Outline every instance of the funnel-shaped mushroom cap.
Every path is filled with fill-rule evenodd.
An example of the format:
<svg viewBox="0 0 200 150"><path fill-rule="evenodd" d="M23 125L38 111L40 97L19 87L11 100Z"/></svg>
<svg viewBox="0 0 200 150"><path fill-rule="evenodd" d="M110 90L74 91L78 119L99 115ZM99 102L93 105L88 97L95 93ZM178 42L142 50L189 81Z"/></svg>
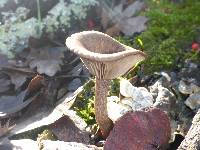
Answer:
<svg viewBox="0 0 200 150"><path fill-rule="evenodd" d="M66 44L69 49L81 57L82 60L90 72L98 78L101 79L112 79L120 76L124 74L132 67L138 62L144 60L146 55L141 51L132 48L128 46L122 44L117 41L111 37L103 33L95 31L82 31L84 32L76 33L72 35L66 39Z"/></svg>

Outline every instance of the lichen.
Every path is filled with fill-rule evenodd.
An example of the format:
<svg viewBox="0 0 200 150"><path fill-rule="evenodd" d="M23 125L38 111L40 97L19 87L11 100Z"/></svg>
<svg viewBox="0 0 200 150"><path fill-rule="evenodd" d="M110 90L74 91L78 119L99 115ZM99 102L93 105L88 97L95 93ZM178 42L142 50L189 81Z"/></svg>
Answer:
<svg viewBox="0 0 200 150"><path fill-rule="evenodd" d="M10 11L6 12L2 12L2 14L1 12L3 20L2 21L3 23L8 25L10 24L17 23L21 22L26 19L28 14L30 11L29 9L22 7L18 7L15 12Z"/></svg>
<svg viewBox="0 0 200 150"><path fill-rule="evenodd" d="M5 3L6 4L8 0L1 0L0 3L0 7L4 7Z"/></svg>
<svg viewBox="0 0 200 150"><path fill-rule="evenodd" d="M83 19L86 17L88 8L97 4L98 4L96 0L71 0L70 2L66 2L62 0L60 0L60 2L49 11L49 13L45 19L43 20L46 25L47 28L46 29L48 33L51 33L61 27L67 28L65 27L70 27L70 21L72 16L74 17L72 18L79 19L77 20Z"/></svg>
<svg viewBox="0 0 200 150"><path fill-rule="evenodd" d="M59 29L63 29L66 31L70 26L72 17L77 20L83 19L87 16L87 12L88 8L97 4L97 0L73 0L65 2L64 0L59 0L61 1L51 9L48 13L46 17L42 19L42 21L35 18L31 18L27 19L27 15L29 12L29 10L23 7L19 7L15 12L2 12L2 25L0 25L0 53L4 54L11 58L15 56L15 54L23 50L23 49L28 47L28 41L30 37L39 38L40 38L44 31L50 35ZM3 4L4 1L1 0L0 5Z"/></svg>
<svg viewBox="0 0 200 150"><path fill-rule="evenodd" d="M28 47L28 41L30 36L37 38L38 38L42 35L40 35L41 31L38 31L42 29L37 19L33 18L32 18L30 19L29 19L24 22L12 24L7 24L0 26L0 53L6 54L9 57L13 57L15 53L19 52L25 48Z"/></svg>

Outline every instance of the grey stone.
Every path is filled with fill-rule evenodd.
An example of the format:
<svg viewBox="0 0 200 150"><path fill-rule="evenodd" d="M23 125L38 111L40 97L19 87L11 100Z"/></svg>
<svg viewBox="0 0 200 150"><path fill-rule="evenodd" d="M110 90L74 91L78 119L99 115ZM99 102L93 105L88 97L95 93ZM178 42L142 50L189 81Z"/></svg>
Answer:
<svg viewBox="0 0 200 150"><path fill-rule="evenodd" d="M81 143L71 142L56 141L44 140L42 143L44 147L43 148L42 150L99 150L102 149L95 146L91 145L86 145Z"/></svg>
<svg viewBox="0 0 200 150"><path fill-rule="evenodd" d="M181 80L179 83L179 84L178 88L181 93L186 94L190 94L195 93L200 91L200 87L196 85L192 79L190 80L185 81L187 80Z"/></svg>
<svg viewBox="0 0 200 150"><path fill-rule="evenodd" d="M2 142L0 142L0 149L3 150L19 150L17 149L24 150L40 150L39 145L41 144L43 148L41 149L44 150L98 150L102 149L102 148L94 146L95 145L88 145L80 143L74 142L55 141L45 140L41 141L41 143L39 143L30 139L14 140L10 140L6 139Z"/></svg>
<svg viewBox="0 0 200 150"><path fill-rule="evenodd" d="M131 84L128 80L121 80L120 85L120 92L124 97L125 95L125 99L122 99L121 102L125 101L124 100L129 102L130 106L131 106L133 111L135 111L143 108L148 107L153 105L153 97L149 91L144 87L136 87Z"/></svg>
<svg viewBox="0 0 200 150"><path fill-rule="evenodd" d="M158 91L158 95L155 102L153 106L154 106L161 109L162 110L167 112L171 114L174 114L176 107L176 99L175 95L166 88L162 87L159 87Z"/></svg>
<svg viewBox="0 0 200 150"><path fill-rule="evenodd" d="M171 83L171 78L169 74L165 72L159 72L161 73L157 73L155 74L160 74L161 76L154 84L148 87L150 91L150 92L152 95L154 99L156 99L158 95L159 89L159 88L164 87L162 88L167 87L169 87Z"/></svg>
<svg viewBox="0 0 200 150"><path fill-rule="evenodd" d="M14 140L10 140L7 139L3 140L0 144L0 149L3 150L39 150L39 148L37 142L30 139Z"/></svg>
<svg viewBox="0 0 200 150"><path fill-rule="evenodd" d="M189 108L190 106L190 109L194 110L198 108L200 108L200 92L198 93L191 94L186 100L185 103Z"/></svg>

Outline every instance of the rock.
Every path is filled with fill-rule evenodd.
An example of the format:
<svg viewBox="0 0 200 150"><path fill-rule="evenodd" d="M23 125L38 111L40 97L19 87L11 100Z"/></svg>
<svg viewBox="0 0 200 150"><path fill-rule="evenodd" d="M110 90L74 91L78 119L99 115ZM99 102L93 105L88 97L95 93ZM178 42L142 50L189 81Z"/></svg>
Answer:
<svg viewBox="0 0 200 150"><path fill-rule="evenodd" d="M178 107L177 109L176 99L175 95L166 88L161 84L160 80L159 80L152 86L151 87L151 92L154 92L155 99L156 99L153 105L155 107L160 109L168 114L170 118L171 133L171 141L173 141L175 136L175 134L174 134L177 129L177 122L175 120L176 115L177 111Z"/></svg>
<svg viewBox="0 0 200 150"><path fill-rule="evenodd" d="M30 139L14 140L9 140L7 139L3 141L0 144L0 149L3 150L18 150L16 149L25 150L39 150L37 142Z"/></svg>
<svg viewBox="0 0 200 150"><path fill-rule="evenodd" d="M107 105L108 117L114 122L124 115L126 112L127 114L127 112L132 110L132 108L128 107L125 106L120 103L117 102L119 102L119 98L116 96L110 96L112 97L108 97L107 100L108 101Z"/></svg>
<svg viewBox="0 0 200 150"><path fill-rule="evenodd" d="M99 150L102 148L99 148L93 145L86 145L81 143L71 142L56 141L44 140L42 143L44 147L43 148L42 150Z"/></svg>
<svg viewBox="0 0 200 150"><path fill-rule="evenodd" d="M120 149L129 150L142 150L146 149L151 150L155 150L157 146L158 147L162 149L165 149L168 144L168 142L170 138L170 130L171 132L169 119L168 117L164 112L157 108L147 108L139 111L127 113L117 121L116 122L114 127L107 139L104 148L104 150L122 150Z"/></svg>
<svg viewBox="0 0 200 150"><path fill-rule="evenodd" d="M149 93L147 89L143 87L137 87L139 88L132 86L132 84L127 80L121 80L120 85L120 92L122 95L126 97L126 98L121 100L121 103L123 103L123 101L131 107L133 111L138 110L143 108L148 107L153 105L153 96Z"/></svg>
<svg viewBox="0 0 200 150"><path fill-rule="evenodd" d="M178 88L181 93L186 94L190 94L198 92L200 92L200 87L196 85L194 80L181 80L179 83L179 84Z"/></svg>
<svg viewBox="0 0 200 150"><path fill-rule="evenodd" d="M200 108L200 91L199 93L195 93L190 95L186 100L185 103L190 109L194 110Z"/></svg>
<svg viewBox="0 0 200 150"><path fill-rule="evenodd" d="M175 95L166 88L162 87L161 86L158 90L158 95L155 102L153 106L157 108L161 109L161 110L166 112L170 118L171 134L171 139L169 140L174 141L175 135L175 131L177 131L177 126L178 128L177 122L175 120L176 115L178 108L177 109L176 99Z"/></svg>
<svg viewBox="0 0 200 150"><path fill-rule="evenodd" d="M159 73L155 73L161 76L153 85L149 86L150 93L152 94L154 99L156 99L158 95L159 89L159 88L164 87L162 88L167 87L165 88L169 87L170 83L171 83L171 79L170 75L169 75L165 72L161 72Z"/></svg>
<svg viewBox="0 0 200 150"><path fill-rule="evenodd" d="M154 107L159 108L162 110L167 112L168 113L173 114L175 113L176 105L176 99L175 95L166 88L162 87L161 86L158 90L158 95L154 104L153 105Z"/></svg>
<svg viewBox="0 0 200 150"><path fill-rule="evenodd" d="M101 150L102 148L94 146L95 145L87 145L80 143L75 142L71 142L57 141L43 140L41 143L43 147L42 150L76 150ZM31 139L14 140L9 140L7 139L0 143L0 149L3 150L18 150L16 149L25 150L40 150L37 141L29 140Z"/></svg>
<svg viewBox="0 0 200 150"><path fill-rule="evenodd" d="M137 87L133 87L133 86L128 80L122 79L120 82L120 94L124 96L125 97L131 97L133 90Z"/></svg>
<svg viewBox="0 0 200 150"><path fill-rule="evenodd" d="M199 76L200 72L200 66L198 66L199 64L192 63L190 60L186 60L184 66L184 68L182 68L178 75L182 80L187 81L191 84L192 83L198 86L199 88L200 86L200 80Z"/></svg>
<svg viewBox="0 0 200 150"><path fill-rule="evenodd" d="M77 90L81 85L82 87L82 83L80 79L78 78L76 78L72 80L68 85L68 91L73 91Z"/></svg>
<svg viewBox="0 0 200 150"><path fill-rule="evenodd" d="M130 111L135 111L143 108L148 107L153 105L153 98L146 88L142 87L137 87L139 88L132 86L132 84L127 80L124 79L120 81L120 93L126 97L120 100L117 96L112 96L107 98L108 103L107 104L108 115L110 119L114 122L115 122L121 117L125 114Z"/></svg>

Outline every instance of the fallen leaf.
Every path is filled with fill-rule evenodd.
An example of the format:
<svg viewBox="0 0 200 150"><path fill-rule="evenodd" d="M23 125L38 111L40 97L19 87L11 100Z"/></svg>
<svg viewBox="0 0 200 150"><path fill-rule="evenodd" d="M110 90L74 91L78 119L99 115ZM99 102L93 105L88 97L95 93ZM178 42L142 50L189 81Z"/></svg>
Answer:
<svg viewBox="0 0 200 150"><path fill-rule="evenodd" d="M81 71L82 73L83 67L83 63L79 63L78 65L74 66L72 70L68 72L69 75L76 76L80 75Z"/></svg>
<svg viewBox="0 0 200 150"><path fill-rule="evenodd" d="M118 24L115 24L115 25L109 28L105 31L105 33L111 36L115 36L118 35L121 30Z"/></svg>
<svg viewBox="0 0 200 150"><path fill-rule="evenodd" d="M15 90L22 86L26 81L28 77L30 77L36 74L33 72L28 68L24 68L8 67L4 67L3 66L2 71L10 77L11 81L11 83L15 85Z"/></svg>
<svg viewBox="0 0 200 150"><path fill-rule="evenodd" d="M7 66L8 64L8 59L6 55L0 54L0 68L3 67Z"/></svg>
<svg viewBox="0 0 200 150"><path fill-rule="evenodd" d="M46 48L35 49L31 49L31 51L28 57L28 58L30 61L29 65L31 69L37 68L37 72L40 74L45 74L49 76L53 76L61 69L60 66L63 63L62 58L64 58L64 51L67 50L63 47L54 47L50 48L48 47L44 47Z"/></svg>
<svg viewBox="0 0 200 150"><path fill-rule="evenodd" d="M72 105L76 97L83 89L83 87L79 87L75 92L71 93L69 93L58 102L57 105L54 109L40 108L40 112L39 110L31 116L30 115L26 117L21 118L16 124L16 126L11 131L9 136L15 135L21 133L28 131L44 126L49 125L53 123L57 120L61 118L63 115L64 114L68 116L71 116L70 119L75 117L77 115L68 109L72 106ZM82 124L82 126L85 126L85 124ZM80 126L79 128L81 128Z"/></svg>
<svg viewBox="0 0 200 150"><path fill-rule="evenodd" d="M107 17L105 15L115 24L106 30L106 33L110 35L110 36L114 36L118 34L119 34L120 31L129 36L135 33L141 32L145 30L146 28L146 27L145 23L147 22L147 18L143 16L132 17L144 7L144 2L140 1L135 1L126 8L123 11L123 4L121 3L113 8L114 9L109 9L109 6L106 6L106 4L102 2L103 11L102 12L102 19L103 27L105 23L103 19ZM106 25L108 24L107 22Z"/></svg>
<svg viewBox="0 0 200 150"><path fill-rule="evenodd" d="M25 91L27 90L23 91L17 95L7 96L1 96L0 99L0 118L5 118L12 114L13 114L19 111L27 106L33 99L33 97L28 99L29 100L24 101L24 97L25 97L27 91Z"/></svg>
<svg viewBox="0 0 200 150"><path fill-rule="evenodd" d="M120 22L119 23L119 27L124 34L130 36L135 33L139 33L145 30L146 28L145 22L146 23L148 19L144 16L136 16L138 17L134 17L126 19Z"/></svg>
<svg viewBox="0 0 200 150"><path fill-rule="evenodd" d="M42 86L44 81L44 77L40 75L36 75L36 76L32 78L32 79L29 83L27 88L27 92L29 93L33 93L39 90Z"/></svg>
<svg viewBox="0 0 200 150"><path fill-rule="evenodd" d="M75 123L75 122L79 122L81 125L81 123L85 124L85 122L79 117L78 119L80 120L73 122L75 121L71 119L67 116L64 116L62 117L49 126L49 129L55 134L58 139L66 142L77 142L87 144L89 144L90 139L89 137L89 133L84 131L84 130L79 129Z"/></svg>
<svg viewBox="0 0 200 150"><path fill-rule="evenodd" d="M109 23L109 18L105 9L103 8L102 7L101 18L101 24L104 30L105 29L106 29Z"/></svg>
<svg viewBox="0 0 200 150"><path fill-rule="evenodd" d="M68 91L74 91L80 87L81 85L82 87L82 83L80 79L78 78L73 79L71 82L70 81L67 87L68 89Z"/></svg>
<svg viewBox="0 0 200 150"><path fill-rule="evenodd" d="M8 91L10 88L11 82L8 76L9 75L3 74L5 73L0 73L0 93L2 93Z"/></svg>
<svg viewBox="0 0 200 150"><path fill-rule="evenodd" d="M124 10L122 14L122 18L130 18L131 17L138 12L144 7L144 2L140 1L136 1L131 4Z"/></svg>
<svg viewBox="0 0 200 150"><path fill-rule="evenodd" d="M12 84L16 85L15 86L15 89L17 89L23 85L26 81L28 76L27 74L24 74L17 72L12 71L10 72L7 71L6 74L8 74L10 76Z"/></svg>

